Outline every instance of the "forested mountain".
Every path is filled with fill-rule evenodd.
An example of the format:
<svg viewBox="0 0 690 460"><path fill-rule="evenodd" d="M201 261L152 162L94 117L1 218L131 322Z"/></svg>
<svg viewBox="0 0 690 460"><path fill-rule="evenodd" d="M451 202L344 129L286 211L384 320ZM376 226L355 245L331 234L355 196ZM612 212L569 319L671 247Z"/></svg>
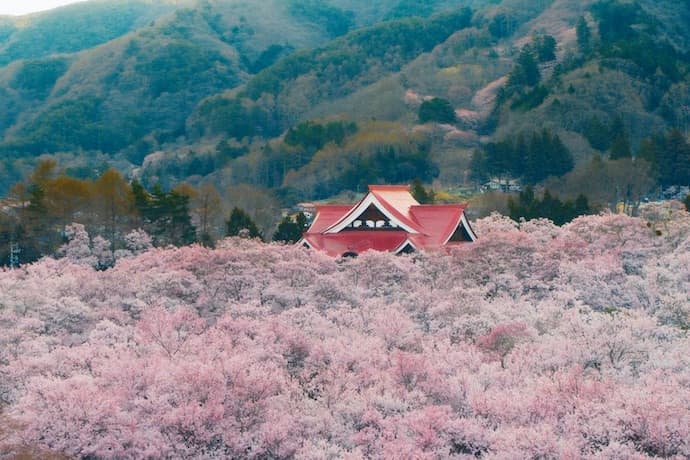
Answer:
<svg viewBox="0 0 690 460"><path fill-rule="evenodd" d="M594 205L604 206L621 201L637 202L656 186L687 185L690 181L688 134L690 122L690 1L636 1L512 0L496 1L390 0L374 2L360 0L174 1L127 0L87 2L20 18L0 18L0 193L5 196L13 184L26 178L45 153L57 159L57 171L78 179L95 179L112 166L150 190L157 184L167 191L184 181L194 186L213 185L225 199L239 192L263 198L244 200L276 207L358 191L371 182L409 182L416 178L441 190L449 187L470 189L492 177L546 187L569 200L586 190Z"/></svg>

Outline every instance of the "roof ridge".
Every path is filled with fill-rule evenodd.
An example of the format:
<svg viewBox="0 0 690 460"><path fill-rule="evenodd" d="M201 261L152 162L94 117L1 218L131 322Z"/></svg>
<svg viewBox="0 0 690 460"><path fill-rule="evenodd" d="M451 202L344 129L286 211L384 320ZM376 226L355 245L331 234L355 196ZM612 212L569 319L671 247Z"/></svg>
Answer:
<svg viewBox="0 0 690 460"><path fill-rule="evenodd" d="M410 185L368 185L368 190L370 191L381 190L387 190L391 191L395 190L402 191L409 191L411 190Z"/></svg>

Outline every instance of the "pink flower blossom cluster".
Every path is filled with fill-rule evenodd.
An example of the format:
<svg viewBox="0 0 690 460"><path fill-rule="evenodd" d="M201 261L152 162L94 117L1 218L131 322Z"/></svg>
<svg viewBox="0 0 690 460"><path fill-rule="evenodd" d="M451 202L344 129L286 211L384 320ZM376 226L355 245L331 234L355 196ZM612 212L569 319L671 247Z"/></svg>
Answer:
<svg viewBox="0 0 690 460"><path fill-rule="evenodd" d="M77 259L95 255L74 245L59 260L46 258L34 264L0 273L0 457L30 452L38 459L50 454L76 458L120 459L125 458L351 459L366 458L426 459L459 458L629 459L690 458L690 214L680 210L660 223L618 215L584 216L561 228L542 220L517 224L496 215L474 223L481 240L448 253L401 256L371 252L354 259L332 259L300 247L262 244L251 240L227 239L214 250L198 246L151 250L119 258L111 269L99 270Z"/></svg>

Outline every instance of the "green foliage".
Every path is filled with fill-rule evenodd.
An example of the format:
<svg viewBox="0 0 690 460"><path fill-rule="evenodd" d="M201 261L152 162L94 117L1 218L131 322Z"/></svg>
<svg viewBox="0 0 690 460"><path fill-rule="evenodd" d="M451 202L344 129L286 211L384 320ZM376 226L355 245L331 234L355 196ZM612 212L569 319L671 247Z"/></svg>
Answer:
<svg viewBox="0 0 690 460"><path fill-rule="evenodd" d="M490 178L490 174L485 153L480 149L475 149L473 152L469 167L470 171L470 178L477 187Z"/></svg>
<svg viewBox="0 0 690 460"><path fill-rule="evenodd" d="M337 7L326 4L319 0L290 0L289 5L289 12L296 17L303 19L318 25L322 25L329 36L333 38L346 34L354 24L354 13L350 11L345 11Z"/></svg>
<svg viewBox="0 0 690 460"><path fill-rule="evenodd" d="M639 155L642 159L649 161L653 166L658 175L658 181L662 186L679 185L690 185L690 145L679 130L673 129L664 136L657 134L643 140L641 144Z"/></svg>
<svg viewBox="0 0 690 460"><path fill-rule="evenodd" d="M599 32L601 39L600 54L606 58L616 58L629 60L636 64L639 74L635 76L651 79L656 77L657 72L661 71L669 79L674 82L678 82L687 71L687 58L665 39L660 39L656 31L657 24L655 20L646 14L637 3L623 3L615 1L602 1L592 6L592 12L599 22Z"/></svg>
<svg viewBox="0 0 690 460"><path fill-rule="evenodd" d="M213 69L218 64L227 64L227 60L217 51L207 49L187 41L173 41L156 50L151 56L139 56L135 69L148 79L150 90L154 99L164 93L175 93L180 91L188 85L192 84L199 75Z"/></svg>
<svg viewBox="0 0 690 460"><path fill-rule="evenodd" d="M393 21L355 31L325 47L311 51L296 52L259 73L248 82L244 94L253 99L257 99L264 93L277 95L298 76L314 72L328 88L326 92L333 94L342 93L344 87L350 87L353 80L371 71L369 63L376 62L379 67L388 71L399 70L402 64L412 59L421 53L429 51L438 44L444 41L453 33L470 25L472 13L470 9L461 9L455 12L438 15L427 19L416 18Z"/></svg>
<svg viewBox="0 0 690 460"><path fill-rule="evenodd" d="M289 129L285 135L284 142L289 145L302 147L313 152L317 151L324 147L328 143L333 142L338 145L342 144L346 137L357 132L357 125L353 122L334 121L323 124L307 121Z"/></svg>
<svg viewBox="0 0 690 460"><path fill-rule="evenodd" d="M521 133L514 138L507 138L497 143L490 143L486 145L484 154L486 158L485 162L477 160L474 167L485 167L489 174L501 176L505 175L522 178L526 183L537 183L545 179L549 176L561 176L570 171L574 165L572 155L559 138L560 137L545 129L540 132L533 132L529 138ZM482 172L473 170L473 175L480 176Z"/></svg>
<svg viewBox="0 0 690 460"><path fill-rule="evenodd" d="M516 86L534 86L539 83L541 77L534 51L531 46L527 45L522 48L522 49L517 61L516 65L510 74L508 84Z"/></svg>
<svg viewBox="0 0 690 460"><path fill-rule="evenodd" d="M245 64L251 73L257 73L266 68L272 65L281 57L293 50L291 46L287 45L285 46L276 44L272 44L260 53L260 55L252 62L246 62Z"/></svg>
<svg viewBox="0 0 690 460"><path fill-rule="evenodd" d="M249 214L240 208L234 207L229 218L226 222L226 236L243 236L246 231L249 238L258 238L263 239L263 237Z"/></svg>
<svg viewBox="0 0 690 460"><path fill-rule="evenodd" d="M499 13L492 18L488 25L488 29L492 36L499 39L511 36L516 30L519 24L516 18L509 14L505 13Z"/></svg>
<svg viewBox="0 0 690 460"><path fill-rule="evenodd" d="M65 73L68 68L69 64L68 60L63 58L49 58L45 59L37 59L24 61L18 71L12 84L16 88L34 92L40 95L45 95L50 92L57 80Z"/></svg>
<svg viewBox="0 0 690 460"><path fill-rule="evenodd" d="M189 197L176 191L164 191L159 184L155 185L149 194L138 181L133 181L131 185L135 204L143 222L143 227L152 238L157 246L173 245L180 246L191 244L196 240L196 228L192 225L189 209Z"/></svg>
<svg viewBox="0 0 690 460"><path fill-rule="evenodd" d="M422 181L418 178L416 178L412 181L411 188L411 193L415 200L421 204L433 204L434 200L435 192L431 189L426 189L423 185Z"/></svg>
<svg viewBox="0 0 690 460"><path fill-rule="evenodd" d="M557 225L562 225L570 221L579 216L592 213L593 209L590 208L588 200L584 195L580 194L574 202L567 200L563 202L556 197L551 195L549 191L545 190L542 199L537 198L532 187L527 186L524 191L520 192L517 203L513 198L509 198L508 205L510 212L510 216L513 220L518 221L522 218L528 220L538 218L547 218L553 221Z"/></svg>
<svg viewBox="0 0 690 460"><path fill-rule="evenodd" d="M273 236L272 240L274 241L288 243L295 243L301 239L303 234L307 227L307 220L304 214L300 212L293 218L290 216L285 216L279 224L277 229Z"/></svg>
<svg viewBox="0 0 690 460"><path fill-rule="evenodd" d="M685 198L683 202L687 211L690 212L690 194L688 194Z"/></svg>
<svg viewBox="0 0 690 460"><path fill-rule="evenodd" d="M586 19L581 15L576 24L576 30L577 40L578 46L581 52L586 54L590 52L591 48L591 31L588 24Z"/></svg>
<svg viewBox="0 0 690 460"><path fill-rule="evenodd" d="M438 169L433 163L429 155L429 146L420 144L416 149L408 149L396 148L392 146L379 148L372 154L366 157L359 155L351 159L351 166L345 170L339 182L339 189L356 190L365 190L369 184L384 183L394 184L409 183L414 179L429 182L438 175Z"/></svg>
<svg viewBox="0 0 690 460"><path fill-rule="evenodd" d="M397 5L392 8L384 19L389 20L410 17L426 17L433 13L434 0L400 0Z"/></svg>
<svg viewBox="0 0 690 460"><path fill-rule="evenodd" d="M280 132L273 114L261 108L252 101L244 100L237 98L214 97L206 100L200 105L199 113L204 129L211 134L223 134L233 138L240 139L261 134L266 137L275 136Z"/></svg>
<svg viewBox="0 0 690 460"><path fill-rule="evenodd" d="M23 151L34 155L49 152L65 151L78 146L91 150L100 150L106 152L115 152L126 145L129 141L125 133L116 132L101 120L100 112L102 100L92 97L86 97L77 99L66 100L51 107L39 115L22 130L25 140L23 145L17 146Z"/></svg>
<svg viewBox="0 0 690 460"><path fill-rule="evenodd" d="M601 120L596 116L592 116L585 124L582 133L592 147L603 152L604 151L608 150L611 144L611 134L608 126L601 122Z"/></svg>
<svg viewBox="0 0 690 460"><path fill-rule="evenodd" d="M622 158L631 158L631 152L627 134L621 117L616 115L609 131L609 135L611 139L610 154L610 159L614 160Z"/></svg>
<svg viewBox="0 0 690 460"><path fill-rule="evenodd" d="M216 155L219 160L218 162L221 166L233 159L238 158L248 153L248 148L244 146L239 146L233 145L227 141L220 141L216 147Z"/></svg>
<svg viewBox="0 0 690 460"><path fill-rule="evenodd" d="M550 35L542 35L535 38L533 45L539 62L547 62L552 61L556 59L556 51L557 43L554 37Z"/></svg>
<svg viewBox="0 0 690 460"><path fill-rule="evenodd" d="M624 3L616 1L606 0L594 4L591 9L593 14L598 21L598 28L601 39L606 43L613 43L630 39L636 35L633 27L641 17L641 13L639 5L635 3Z"/></svg>
<svg viewBox="0 0 690 460"><path fill-rule="evenodd" d="M535 108L541 105L548 96L549 95L549 91L547 87L542 85L537 85L537 86L516 99L511 105L511 109L515 110L518 109L527 111Z"/></svg>
<svg viewBox="0 0 690 460"><path fill-rule="evenodd" d="M0 56L0 65L19 59L35 59L58 53L69 53L81 51L107 42L131 31L148 18L154 17L162 12L171 9L171 5L160 4L152 6L149 2L131 0L116 3L96 2L60 9L31 18L24 27L13 29L8 46Z"/></svg>
<svg viewBox="0 0 690 460"><path fill-rule="evenodd" d="M418 114L420 123L434 122L443 123L456 123L456 115L454 109L448 100L436 97L429 100L425 100L420 106Z"/></svg>

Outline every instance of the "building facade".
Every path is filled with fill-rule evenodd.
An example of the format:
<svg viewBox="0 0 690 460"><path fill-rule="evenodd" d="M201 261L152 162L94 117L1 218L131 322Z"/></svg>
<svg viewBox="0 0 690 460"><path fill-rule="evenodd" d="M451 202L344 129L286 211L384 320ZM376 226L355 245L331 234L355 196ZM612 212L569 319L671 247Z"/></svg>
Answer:
<svg viewBox="0 0 690 460"><path fill-rule="evenodd" d="M428 250L446 249L458 245L475 241L476 237L464 214L466 204L436 205L421 205L413 197L408 186L371 185L363 199L353 205L330 205L316 206L314 220L300 242L304 246L327 253L332 256L354 256L369 250L392 252L397 254Z"/></svg>

